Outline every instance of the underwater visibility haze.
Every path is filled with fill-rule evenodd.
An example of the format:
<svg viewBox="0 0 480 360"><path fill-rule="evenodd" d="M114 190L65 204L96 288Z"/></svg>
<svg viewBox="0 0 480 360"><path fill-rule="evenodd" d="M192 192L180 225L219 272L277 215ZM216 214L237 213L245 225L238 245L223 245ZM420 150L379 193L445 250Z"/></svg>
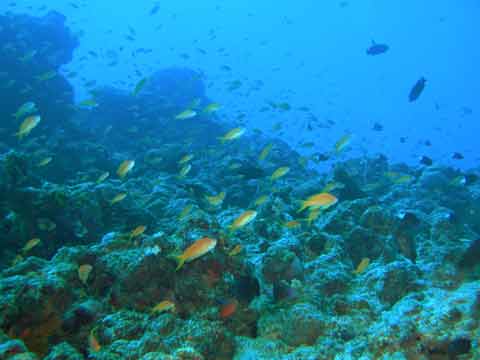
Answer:
<svg viewBox="0 0 480 360"><path fill-rule="evenodd" d="M350 1L346 0L324 1L174 1L5 0L0 3L0 359L44 359L239 360L388 359L403 360L480 359L480 157L478 107L480 90L479 1Z"/></svg>

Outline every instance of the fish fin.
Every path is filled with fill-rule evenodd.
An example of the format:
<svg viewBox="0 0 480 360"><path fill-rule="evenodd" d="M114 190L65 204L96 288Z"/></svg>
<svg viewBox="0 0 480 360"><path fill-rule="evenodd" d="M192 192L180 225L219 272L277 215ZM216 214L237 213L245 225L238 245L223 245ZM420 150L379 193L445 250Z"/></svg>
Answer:
<svg viewBox="0 0 480 360"><path fill-rule="evenodd" d="M178 264L175 271L177 271L183 266L185 262L185 258L180 255L179 256L175 256L175 260L179 263Z"/></svg>
<svg viewBox="0 0 480 360"><path fill-rule="evenodd" d="M298 211L297 209L297 213L299 213L305 210L307 207L303 201L302 204L302 205Z"/></svg>

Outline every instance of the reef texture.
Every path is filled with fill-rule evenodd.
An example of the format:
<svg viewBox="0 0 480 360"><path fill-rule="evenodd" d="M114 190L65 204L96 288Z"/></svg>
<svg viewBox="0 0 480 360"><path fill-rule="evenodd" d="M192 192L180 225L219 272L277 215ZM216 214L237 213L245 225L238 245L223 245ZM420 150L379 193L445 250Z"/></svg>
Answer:
<svg viewBox="0 0 480 360"><path fill-rule="evenodd" d="M11 63L6 72L26 76L0 92L7 105L0 116L13 122L1 126L5 133L14 133L19 125L11 116L24 101L33 100L48 120L21 143L13 138L2 144L0 159L0 234L2 271L0 275L0 359L204 359L479 359L478 349L480 310L480 182L475 171L464 174L450 168L391 165L384 156L340 161L329 174L320 174L306 167L299 155L281 142L256 133L224 144L216 139L230 129L211 114L200 114L196 119L178 120L172 118L193 101L208 105L201 79L188 69L170 69L159 72L138 97L113 89L100 89L96 98L99 105L91 110L72 110L69 84L59 75L41 86L53 87L59 96L42 98L47 90L35 87L26 93L21 89L43 70L67 62L76 43L58 15L50 15L41 20L10 16L0 17L2 44L8 44L11 34L28 30L41 40L24 35L25 49L12 45L12 56L0 60ZM328 185L339 202L306 221L307 212L299 212L300 202ZM214 249L178 269L174 256L203 236L218 240ZM18 57L44 41L46 50L38 50L32 60L40 69L22 73ZM247 209L258 211L254 221L235 231L229 225ZM135 159L136 166L123 180L115 175L116 168L125 159ZM181 174L181 158L192 153L191 171ZM271 174L282 165L291 168L285 176L272 181ZM274 144L265 161L257 158L268 143ZM46 167L37 165L46 153L54 157ZM214 203L206 197L225 192L224 200ZM166 309L157 307L163 300L175 305ZM119 202L112 201L120 192L128 195ZM107 170L111 175L102 182L97 179ZM106 118L120 119L111 128ZM195 82L185 89L185 77ZM92 126L79 127L83 120ZM26 242L37 237L41 242Z"/></svg>

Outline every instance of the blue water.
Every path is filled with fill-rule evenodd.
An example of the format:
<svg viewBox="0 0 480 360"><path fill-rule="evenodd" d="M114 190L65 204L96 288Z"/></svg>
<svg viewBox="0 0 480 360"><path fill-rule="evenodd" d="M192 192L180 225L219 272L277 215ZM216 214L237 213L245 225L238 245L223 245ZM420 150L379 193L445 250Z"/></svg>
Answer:
<svg viewBox="0 0 480 360"><path fill-rule="evenodd" d="M476 46L480 32L478 22L480 7L479 1L370 1L326 1L181 1L99 1L23 0L12 6L6 1L0 6L0 10L41 15L55 9L67 16L67 25L81 35L80 44L71 63L61 71L78 71L81 76L73 80L78 102L89 96L84 83L94 79L99 84L132 89L139 79L165 67L182 66L200 70L209 86L208 97L224 106L219 115L225 121L234 122L239 111L246 114L245 122L249 130L257 128L272 136L278 136L294 145L304 141L315 141L315 148L309 149L297 148L304 153L331 151L336 140L346 133L354 134L351 151L344 156L383 153L394 161L404 161L415 164L420 155L428 155L438 162L464 168L478 167L480 155L477 137L480 129L478 114L480 47ZM319 121L333 120L335 126L307 131L309 113L295 110L305 105ZM423 75L427 80L427 87L417 102L409 103L407 97L412 86ZM391 47L387 53L373 57L364 53L373 40L387 44ZM289 111L259 111L268 101L287 102L294 108ZM236 91L227 91L228 83L239 79L243 85ZM451 160L451 154L454 150L466 156L462 161ZM132 52L140 48L152 49L151 53L132 56ZM271 126L279 122L283 124L283 132L274 132ZM371 130L376 121L385 127L380 133ZM159 8L155 15L148 15L156 3ZM133 42L124 37L135 32ZM88 55L89 50L98 53L98 58ZM400 143L399 137L408 137L405 144ZM107 66L114 60L119 61L117 66ZM231 67L231 71L221 70L224 65ZM424 146L427 139L433 146Z"/></svg>

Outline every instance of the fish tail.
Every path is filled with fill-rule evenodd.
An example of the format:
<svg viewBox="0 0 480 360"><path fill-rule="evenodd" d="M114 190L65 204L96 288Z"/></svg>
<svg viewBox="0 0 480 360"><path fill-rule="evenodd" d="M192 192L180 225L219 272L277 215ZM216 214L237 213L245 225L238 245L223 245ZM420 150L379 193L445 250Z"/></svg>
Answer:
<svg viewBox="0 0 480 360"><path fill-rule="evenodd" d="M304 201L303 203L302 201L302 205L298 211L297 209L297 213L299 213L303 211L307 208L307 206Z"/></svg>
<svg viewBox="0 0 480 360"><path fill-rule="evenodd" d="M178 264L175 271L177 271L183 266L185 262L185 258L181 255L177 256L175 256L175 260L176 260Z"/></svg>

